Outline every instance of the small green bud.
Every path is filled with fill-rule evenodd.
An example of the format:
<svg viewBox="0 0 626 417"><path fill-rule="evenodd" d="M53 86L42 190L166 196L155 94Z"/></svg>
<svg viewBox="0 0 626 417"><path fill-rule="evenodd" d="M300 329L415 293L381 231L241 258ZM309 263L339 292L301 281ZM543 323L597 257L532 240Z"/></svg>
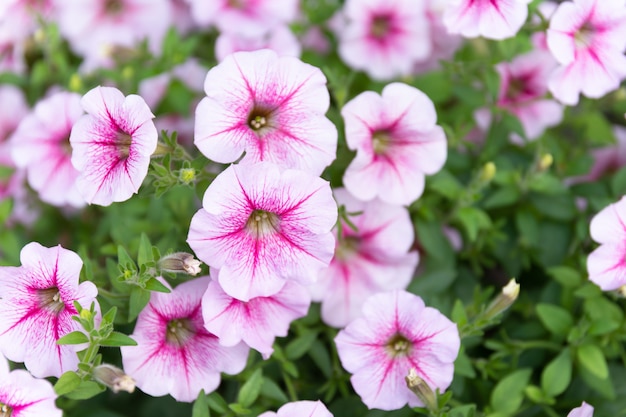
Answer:
<svg viewBox="0 0 626 417"><path fill-rule="evenodd" d="M496 165L492 162L490 161L485 164L482 169L480 175L480 179L485 182L489 182L492 180L496 173Z"/></svg>

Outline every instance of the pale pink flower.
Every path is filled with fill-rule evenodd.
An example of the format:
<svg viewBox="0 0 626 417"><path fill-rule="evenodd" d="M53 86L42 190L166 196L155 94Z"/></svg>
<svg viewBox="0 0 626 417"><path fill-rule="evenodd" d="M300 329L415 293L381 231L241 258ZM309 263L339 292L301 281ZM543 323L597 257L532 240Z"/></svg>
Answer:
<svg viewBox="0 0 626 417"><path fill-rule="evenodd" d="M337 241L333 260L328 268L320 272L318 282L310 287L314 301L322 301L321 315L324 322L335 327L343 327L359 316L364 302L368 298L378 292L406 288L412 277L420 257L416 251L410 251L414 241L414 230L406 207L392 205L376 200L365 203L355 199L344 189L335 189L334 194L338 205L344 205L348 213L357 213L349 219L357 227L356 231L346 224L342 225L342 234Z"/></svg>
<svg viewBox="0 0 626 417"><path fill-rule="evenodd" d="M287 403L278 409L277 412L271 412L269 411L261 414L257 417L333 417L333 416L322 402L318 400L319 401L299 401Z"/></svg>
<svg viewBox="0 0 626 417"><path fill-rule="evenodd" d="M568 105L577 105L580 93L591 98L599 98L619 87L620 83L626 76L626 57L624 53L626 46L626 6L623 0L576 0L561 3L551 18L547 36L547 42L550 50L560 65L553 73L549 81L550 92L560 101Z"/></svg>
<svg viewBox="0 0 626 417"><path fill-rule="evenodd" d="M330 52L331 46L330 42L328 38L320 26L310 26L301 36L300 41L304 49L309 49L321 55L326 55Z"/></svg>
<svg viewBox="0 0 626 417"><path fill-rule="evenodd" d="M294 320L307 315L311 300L306 288L293 281L287 281L278 293L270 296L252 298L248 301L240 301L230 296L224 292L218 282L214 280L210 283L202 299L202 312L206 329L217 336L221 345L226 346L234 346L242 341L250 347L260 352L266 360L273 352L273 344L276 336L283 337L287 335L290 323Z"/></svg>
<svg viewBox="0 0 626 417"><path fill-rule="evenodd" d="M245 366L249 349L243 344L231 347L224 347L219 344L217 337L206 330L202 319L201 300L209 282L210 278L200 278L180 284L170 293L152 292L149 304L139 314L132 338L137 342L137 346L125 346L121 348L124 371L136 380L136 386L150 396L161 396L169 394L178 401L189 402L195 400L202 388L207 393L216 389L221 381L220 372L235 374L241 372Z"/></svg>
<svg viewBox="0 0 626 417"><path fill-rule="evenodd" d="M515 36L527 19L528 13L528 4L532 0L450 0L444 14L443 20L450 33L459 34L468 38L474 38L480 36L491 39L500 40Z"/></svg>
<svg viewBox="0 0 626 417"><path fill-rule="evenodd" d="M81 105L81 98L79 94L61 91L38 102L32 112L22 120L20 124L11 137L11 155L17 166L26 169L29 185L37 192L42 201L57 206L69 205L75 207L84 207L85 202L78 190L76 183L79 174L72 164L71 160L72 154L69 139L71 130L75 122L83 116L83 111Z"/></svg>
<svg viewBox="0 0 626 417"><path fill-rule="evenodd" d="M222 62L227 56L235 52L242 51L253 51L263 49L269 49L274 51L280 56L286 56L299 57L301 53L301 47L298 40L288 27L284 25L280 25L260 35L252 36L244 36L239 34L226 32L219 35L215 43L215 52L218 62Z"/></svg>
<svg viewBox="0 0 626 417"><path fill-rule="evenodd" d="M367 201L378 197L389 204L407 205L419 197L423 192L426 174L433 174L440 170L444 164L447 156L447 146L445 134L442 128L436 124L436 113L432 101L418 89L402 83L391 83L382 90L382 95L369 91L360 94L345 105L341 112L345 122L346 140L349 148L357 151L356 157L348 167L343 178L344 185L350 193L359 199Z"/></svg>
<svg viewBox="0 0 626 417"><path fill-rule="evenodd" d="M618 202L609 205L599 212L592 220L590 226L590 231L592 239L601 245L588 255L587 264L589 279L605 291L615 290L626 284L626 197L622 197Z"/></svg>
<svg viewBox="0 0 626 417"><path fill-rule="evenodd" d="M199 25L215 24L220 32L226 32L239 34L250 37L259 35L281 24L289 24L295 20L298 10L298 0L188 0L191 4L192 15Z"/></svg>
<svg viewBox="0 0 626 417"><path fill-rule="evenodd" d="M575 408L570 411L570 413L568 413L567 417L593 417L594 407L590 405L583 401L580 407Z"/></svg>
<svg viewBox="0 0 626 417"><path fill-rule="evenodd" d="M614 125L612 129L617 141L616 144L595 149L590 151L594 161L592 166L588 173L584 175L565 179L566 184L570 185L585 182L591 182L600 179L604 174L616 171L626 165L626 127Z"/></svg>
<svg viewBox="0 0 626 417"><path fill-rule="evenodd" d="M191 7L187 0L169 0L171 13L172 25L177 29L179 33L185 35L197 28L197 26L191 14Z"/></svg>
<svg viewBox="0 0 626 417"><path fill-rule="evenodd" d="M78 361L76 351L84 349L84 345L57 345L56 340L73 331L82 330L81 324L71 319L77 312L74 306L75 300L87 310L96 301L97 287L91 282L79 283L79 275L83 262L77 254L60 246L49 248L44 247L38 243L33 242L26 245L20 253L21 267L0 267L0 347L0 351L11 361L24 362L27 369L36 377L59 376L66 371L77 369Z"/></svg>
<svg viewBox="0 0 626 417"><path fill-rule="evenodd" d="M147 174L151 156L157 147L158 136L153 120L154 116L142 98L136 95L125 96L114 87L96 87L85 94L81 101L82 107L88 114L84 115L75 123L70 136L70 142L73 150L72 163L80 173L77 183L80 192L88 203L106 206L112 203L128 200L138 190Z"/></svg>
<svg viewBox="0 0 626 417"><path fill-rule="evenodd" d="M347 0L343 9L343 14L347 24L340 29L338 52L343 61L350 67L364 71L371 77L378 80L387 80L410 73L415 62L427 58L431 51L429 27L424 8L424 2L409 0Z"/></svg>
<svg viewBox="0 0 626 417"><path fill-rule="evenodd" d="M424 406L416 395L407 388L405 378L411 368L427 383L432 390L438 389L442 392L451 384L454 371L454 362L460 349L460 339L456 325L434 308L426 307L420 297L404 291L395 291L387 293L380 293L369 298L363 306L363 317L356 319L338 334L335 340L339 357L344 368L352 374L351 382L354 389L368 407L389 410L399 409L408 403L410 407Z"/></svg>
<svg viewBox="0 0 626 417"><path fill-rule="evenodd" d="M203 198L203 207L192 218L187 241L199 259L212 267L220 270L218 280L226 294L243 301L260 296L270 296L278 293L287 279L294 279L304 284L310 284L316 280L319 271L330 263L333 254L334 242L331 230L337 220L337 207L332 195L329 183L318 177L296 170L282 170L270 163L265 162L252 165L232 165L222 172L209 186Z"/></svg>
<svg viewBox="0 0 626 417"><path fill-rule="evenodd" d="M25 116L28 114L29 110L24 94L20 89L12 85L7 84L0 86L0 108L2 108L0 115L0 165L11 167L16 166L10 154L10 148L8 140L10 136L14 131Z"/></svg>
<svg viewBox="0 0 626 417"><path fill-rule="evenodd" d="M207 69L194 58L190 58L183 63L174 67L171 71L165 72L152 77L141 80L138 87L138 95L142 97L150 108L156 108L164 97L172 81L175 80L179 81L192 92L197 93L202 93Z"/></svg>
<svg viewBox="0 0 626 417"><path fill-rule="evenodd" d="M206 157L220 163L234 162L244 156L240 163L252 163L260 161L270 161L285 167L301 169L318 175L336 158L337 133L335 125L325 117L330 101L325 78L322 71L293 57L280 57L270 49L251 52L235 52L208 72L205 82L206 97L199 104L196 111L196 123L195 144Z"/></svg>

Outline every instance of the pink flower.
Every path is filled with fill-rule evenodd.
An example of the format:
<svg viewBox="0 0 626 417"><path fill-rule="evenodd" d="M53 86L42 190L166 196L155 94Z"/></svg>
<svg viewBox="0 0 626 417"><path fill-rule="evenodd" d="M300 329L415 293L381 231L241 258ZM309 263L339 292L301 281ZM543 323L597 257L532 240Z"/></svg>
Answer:
<svg viewBox="0 0 626 417"><path fill-rule="evenodd" d="M82 107L88 114L83 116L75 123L70 136L70 142L73 149L72 162L74 166L80 173L77 183L79 190L87 202L105 206L128 199L137 192L147 174L151 154L156 150L158 135L152 119L154 116L142 98L136 95L125 96L118 90L111 87L96 87L85 94L81 101Z"/></svg>
<svg viewBox="0 0 626 417"><path fill-rule="evenodd" d="M138 388L152 396L161 396L169 394L178 401L189 402L194 401L203 388L207 393L216 389L220 382L220 372L235 374L241 372L245 366L249 349L243 344L227 348L220 345L217 337L206 330L202 319L201 300L209 282L209 278L198 278L179 285L170 293L161 293L153 292L149 303L139 315L132 338L137 342L138 346L126 346L121 348L122 360L125 372L135 379Z"/></svg>
<svg viewBox="0 0 626 417"><path fill-rule="evenodd" d="M342 224L342 233L336 245L334 257L329 267L321 272L318 282L310 287L314 300L322 303L321 315L324 322L335 327L343 327L359 316L364 302L368 298L378 292L406 288L414 273L419 259L418 253L414 251L409 252L414 241L413 227L407 209L401 206L395 206L376 200L366 203L356 200L343 189L335 189L334 193L338 205L344 205L348 213L360 213L349 218L358 230L353 230L346 224Z"/></svg>
<svg viewBox="0 0 626 417"><path fill-rule="evenodd" d="M84 207L85 202L78 190L76 183L79 174L72 164L69 137L73 125L83 114L80 94L61 91L38 102L32 113L23 119L11 138L11 154L17 166L26 169L28 177L28 183L39 195L42 201L57 206L69 205L75 207Z"/></svg>
<svg viewBox="0 0 626 417"><path fill-rule="evenodd" d="M344 6L343 11L347 24L340 29L338 51L340 56L348 66L364 71L371 77L378 80L387 80L410 73L415 62L425 59L431 51L431 46L428 21L425 14L424 3L411 0L398 0L391 2L384 0L347 0Z"/></svg>
<svg viewBox="0 0 626 417"><path fill-rule="evenodd" d="M583 401L581 406L573 409L568 413L567 417L593 417L594 407L590 405Z"/></svg>
<svg viewBox="0 0 626 417"><path fill-rule="evenodd" d="M336 158L337 134L335 126L324 115L329 106L329 95L326 85L326 79L320 70L293 57L280 57L269 49L252 52L236 52L208 72L205 82L205 90L208 96L201 101L196 110L196 123L195 144L206 157L220 163L234 162L244 156L240 163L252 163L260 161L270 161L285 167L301 169L318 175Z"/></svg>
<svg viewBox="0 0 626 417"><path fill-rule="evenodd" d="M333 416L322 402L318 400L319 401L298 401L285 404L276 412L265 412L257 417L333 417Z"/></svg>
<svg viewBox="0 0 626 417"><path fill-rule="evenodd" d="M234 33L250 37L257 36L281 24L288 24L296 19L298 8L298 0L188 0L191 4L192 15L200 25L215 24L220 32Z"/></svg>
<svg viewBox="0 0 626 417"><path fill-rule="evenodd" d="M5 359L0 356L0 411L2 416L15 417L62 417L62 411L56 407L55 402L57 397L52 386L48 381L41 379L35 379L29 372L22 370L15 370L9 373L9 368Z"/></svg>
<svg viewBox="0 0 626 417"><path fill-rule="evenodd" d="M589 275L589 279L605 291L615 290L626 284L626 197L622 197L617 203L610 204L598 213L592 220L590 226L591 238L600 244L587 258L587 268Z"/></svg>
<svg viewBox="0 0 626 417"><path fill-rule="evenodd" d="M291 281L287 281L277 294L266 297L255 297L246 302L235 299L224 292L217 281L211 281L202 299L202 312L206 329L217 336L221 345L226 346L234 346L242 341L252 348L260 352L265 359L269 358L273 351L272 345L276 336L286 337L291 322L306 315L311 301L308 291L298 283Z"/></svg>
<svg viewBox="0 0 626 417"><path fill-rule="evenodd" d="M10 155L10 148L8 140L23 118L28 114L29 110L24 94L20 89L12 85L7 84L0 86L0 106L3 110L0 114L0 165L11 167L15 165L13 160Z"/></svg>
<svg viewBox="0 0 626 417"><path fill-rule="evenodd" d="M591 149L591 154L594 161L593 165L587 174L575 177L566 178L565 182L569 185L585 182L591 182L599 179L605 174L619 170L621 167L626 166L626 127L614 125L612 130L617 140L617 144L595 149Z"/></svg>
<svg viewBox="0 0 626 417"><path fill-rule="evenodd" d="M499 40L512 37L520 30L528 15L528 4L532 0L450 0L444 14L443 21L449 32L455 34L460 34L465 37L472 38L482 36L486 38Z"/></svg>
<svg viewBox="0 0 626 417"><path fill-rule="evenodd" d="M351 380L354 389L368 407L386 410L399 409L408 403L412 407L423 405L414 393L407 388L404 379L411 367L434 390L438 388L442 393L450 384L453 377L454 363L460 347L460 339L456 325L434 308L426 307L420 297L404 291L396 291L387 293L380 293L369 298L363 306L363 317L355 320L339 333L335 339L339 356L344 368L353 374Z"/></svg>
<svg viewBox="0 0 626 417"><path fill-rule="evenodd" d="M261 49L270 49L276 52L280 56L286 56L299 57L301 53L301 47L298 40L288 27L284 25L280 25L263 34L250 37L232 33L224 32L216 39L215 48L215 52L218 62L222 62L227 56L235 52L242 51L253 51Z"/></svg>
<svg viewBox="0 0 626 417"><path fill-rule="evenodd" d="M209 186L203 198L203 208L198 211L191 220L188 242L198 258L212 267L220 270L218 279L221 286L228 295L243 301L256 297L273 295L279 292L287 279L294 279L306 285L316 281L318 272L329 264L333 253L334 241L331 230L337 219L337 208L328 182L301 171L283 170L268 162L252 165L232 165L222 172Z"/></svg>
<svg viewBox="0 0 626 417"><path fill-rule="evenodd" d="M626 48L626 7L622 0L577 0L561 3L551 19L547 37L547 42L550 50L560 65L553 73L549 81L550 92L560 101L568 105L576 105L581 93L590 98L599 98L618 88L620 83L626 76L626 58L623 53Z"/></svg>
<svg viewBox="0 0 626 417"><path fill-rule="evenodd" d="M345 122L347 146L358 153L347 169L343 179L344 185L350 193L359 199L367 201L377 197L390 204L407 205L419 197L424 190L425 174L433 174L440 170L445 162L447 154L447 145L443 129L436 124L436 115L433 103L426 95L416 88L400 83L391 83L384 88L381 96L369 90L360 94L345 105L341 112Z"/></svg>
<svg viewBox="0 0 626 417"><path fill-rule="evenodd" d="M83 329L71 317L77 313L73 303L77 301L85 308L89 308L92 302L96 302L97 288L92 282L78 283L82 262L77 254L60 246L48 248L42 246L38 243L33 242L26 245L20 253L22 267L0 267L0 344L0 350L11 361L24 362L27 369L36 377L59 376L66 371L77 369L78 358L75 352L85 347L81 345L57 345L56 341L67 333Z"/></svg>

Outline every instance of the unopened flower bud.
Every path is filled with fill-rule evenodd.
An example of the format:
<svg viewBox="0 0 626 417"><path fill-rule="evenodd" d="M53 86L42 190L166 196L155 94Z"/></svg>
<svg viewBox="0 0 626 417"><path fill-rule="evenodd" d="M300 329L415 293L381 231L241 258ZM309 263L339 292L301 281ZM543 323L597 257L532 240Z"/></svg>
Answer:
<svg viewBox="0 0 626 417"><path fill-rule="evenodd" d="M539 162L539 171L544 171L548 169L553 163L554 160L552 155L550 154L544 154L541 158Z"/></svg>
<svg viewBox="0 0 626 417"><path fill-rule="evenodd" d="M484 314L486 318L493 318L507 309L513 304L518 297L520 290L520 286L515 279L511 279L506 286L502 288L502 292L496 297L486 309Z"/></svg>
<svg viewBox="0 0 626 417"><path fill-rule="evenodd" d="M194 276L201 272L200 265L203 263L193 257L195 256L188 253L182 252L177 252L163 257L159 262L159 267L162 271L178 273L185 273Z"/></svg>
<svg viewBox="0 0 626 417"><path fill-rule="evenodd" d="M83 83L81 78L79 74L75 73L70 76L70 77L68 85L69 90L74 92L78 92L82 91L83 87Z"/></svg>
<svg viewBox="0 0 626 417"><path fill-rule="evenodd" d="M492 180L496 173L496 165L492 162L487 162L483 167L480 174L480 179L485 182L488 182Z"/></svg>
<svg viewBox="0 0 626 417"><path fill-rule="evenodd" d="M103 364L96 367L93 371L93 376L95 380L107 386L115 393L122 391L130 393L134 392L135 386L135 380L124 372L123 370L109 364Z"/></svg>
<svg viewBox="0 0 626 417"><path fill-rule="evenodd" d="M408 388L417 396L427 409L435 413L438 409L436 396L432 389L428 385L421 377L419 377L414 368L411 368L408 374L405 378L406 383Z"/></svg>
<svg viewBox="0 0 626 417"><path fill-rule="evenodd" d="M179 174L179 178L182 183L186 184L190 184L194 181L196 177L196 173L195 169L191 168L184 168L180 170Z"/></svg>

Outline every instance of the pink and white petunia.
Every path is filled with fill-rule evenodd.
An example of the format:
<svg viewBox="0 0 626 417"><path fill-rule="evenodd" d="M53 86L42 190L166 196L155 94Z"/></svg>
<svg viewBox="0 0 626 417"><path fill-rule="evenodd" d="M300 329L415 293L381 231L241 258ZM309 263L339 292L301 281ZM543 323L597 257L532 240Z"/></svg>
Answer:
<svg viewBox="0 0 626 417"><path fill-rule="evenodd" d="M56 407L55 401L57 396L50 382L42 379L36 379L28 372L24 370L16 370L9 372L8 364L4 358L0 356L0 415L11 417L62 417L63 412Z"/></svg>
<svg viewBox="0 0 626 417"><path fill-rule="evenodd" d="M527 19L528 13L528 4L532 0L450 0L444 13L443 21L449 32L453 34L459 34L468 38L483 37L491 39L500 40L515 36Z"/></svg>
<svg viewBox="0 0 626 417"><path fill-rule="evenodd" d="M76 351L83 349L84 345L57 345L56 340L71 332L82 330L80 324L71 319L77 312L73 302L77 301L83 308L89 308L92 303L96 303L97 287L91 282L79 283L79 275L83 262L77 254L60 246L49 248L44 247L38 243L33 242L26 245L20 253L21 267L0 267L0 347L0 351L10 360L16 362L24 362L27 369L36 377L59 376L67 370L77 370L78 360Z"/></svg>
<svg viewBox="0 0 626 417"><path fill-rule="evenodd" d="M577 105L580 93L591 98L599 98L619 87L621 81L626 78L626 57L623 53L626 49L626 5L623 0L576 0L561 3L551 18L547 36L548 47L560 65L553 73L549 81L550 92L560 101L568 105Z"/></svg>
<svg viewBox="0 0 626 417"><path fill-rule="evenodd" d="M570 411L570 413L568 413L567 417L593 417L594 409L594 407L590 405L583 401L580 407L575 408Z"/></svg>
<svg viewBox="0 0 626 417"><path fill-rule="evenodd" d="M615 290L626 285L626 197L622 197L618 202L609 205L599 212L592 220L590 226L590 231L592 239L601 245L588 255L587 264L589 279L605 291Z"/></svg>
<svg viewBox="0 0 626 417"><path fill-rule="evenodd" d="M29 110L24 93L18 88L12 85L7 84L0 86L0 106L3 110L0 114L0 166L12 167L16 165L11 157L10 147L8 139L18 126L24 117L28 114Z"/></svg>
<svg viewBox="0 0 626 417"><path fill-rule="evenodd" d="M432 390L439 389L442 393L452 382L454 370L454 362L460 349L460 339L456 324L452 322L436 309L425 306L421 298L405 291L394 291L386 293L380 293L369 298L363 306L363 316L353 321L344 329L340 331L335 340L339 357L344 368L352 374L351 382L354 389L368 407L389 410L399 409L408 403L410 407L423 406L419 398L406 387L405 378L411 368L415 369L417 375L427 383Z"/></svg>
<svg viewBox="0 0 626 417"><path fill-rule="evenodd" d="M271 412L269 411L261 414L257 417L333 417L333 416L322 402L318 400L319 401L299 401L287 403L278 409L277 412Z"/></svg>
<svg viewBox="0 0 626 417"><path fill-rule="evenodd" d="M428 22L423 2L410 0L347 0L343 9L343 14L346 24L341 26L338 34L339 38L338 52L343 61L350 67L364 71L371 77L378 80L386 80L409 74L415 62L426 59L431 51L431 42Z"/></svg>
<svg viewBox="0 0 626 417"><path fill-rule="evenodd" d="M306 288L293 281L287 281L277 294L266 297L255 297L246 302L235 299L224 292L218 282L214 280L209 285L202 299L202 312L206 329L217 336L222 346L234 346L242 341L250 347L260 352L266 360L273 352L273 343L276 336L286 337L291 322L306 315L311 302L310 296Z"/></svg>
<svg viewBox="0 0 626 417"><path fill-rule="evenodd" d="M80 193L88 203L106 206L112 203L128 200L140 187L147 174L151 155L156 150L158 135L153 120L154 116L145 102L140 96L130 95L126 97L114 87L96 87L85 94L80 102L87 113L76 122L71 132L70 141L73 150L71 162L80 173L77 183Z"/></svg>
<svg viewBox="0 0 626 417"><path fill-rule="evenodd" d="M309 288L315 301L321 301L321 315L324 322L333 327L343 327L359 316L365 299L379 292L406 288L412 277L420 257L416 251L410 251L414 241L414 232L408 211L405 207L392 205L376 200L365 203L355 199L344 189L335 189L334 194L338 205L344 205L348 213L358 213L349 219L357 227L356 231L346 224L341 225L342 235L338 237L335 250L335 255L329 267L320 273L318 282Z"/></svg>
<svg viewBox="0 0 626 417"><path fill-rule="evenodd" d="M391 83L382 90L382 96L370 91L363 92L346 104L341 112L345 122L346 140L349 148L357 151L356 156L347 169L343 178L344 185L350 193L361 200L368 201L378 197L389 204L408 205L422 195L425 182L425 174L434 174L442 168L447 156L447 146L445 134L442 128L436 124L436 113L432 101L420 90L402 83Z"/></svg>
<svg viewBox="0 0 626 417"><path fill-rule="evenodd" d="M84 115L81 105L81 95L74 93L60 91L38 102L32 112L22 120L10 139L11 145L11 155L17 166L26 169L29 184L39 195L42 201L57 206L69 205L75 207L81 207L85 205L85 201L79 192L76 183L79 173L71 163L72 154L69 139L72 125Z"/></svg>
<svg viewBox="0 0 626 417"><path fill-rule="evenodd" d="M221 379L220 373L236 374L244 370L249 350L243 343L232 347L225 347L220 345L217 337L206 330L202 317L201 300L210 280L207 276L180 284L170 293L152 292L149 304L139 314L132 338L137 342L137 346L125 346L121 348L123 366L126 373L135 379L137 387L150 396L161 396L169 394L178 401L189 402L194 401L202 389L207 393L217 389Z"/></svg>
<svg viewBox="0 0 626 417"><path fill-rule="evenodd" d="M293 57L280 57L270 49L251 52L235 52L208 72L205 82L206 97L199 104L196 111L196 123L195 144L206 157L220 163L234 162L244 156L240 163L254 163L260 161L269 161L288 168L297 168L318 175L336 158L337 134L335 125L325 117L330 101L325 78L322 71Z"/></svg>
<svg viewBox="0 0 626 417"><path fill-rule="evenodd" d="M271 163L264 162L252 165L232 165L218 175L208 188L203 198L203 207L192 218L187 241L199 259L212 267L220 270L218 279L221 286L228 295L243 301L256 297L273 295L279 292L287 280L292 279L306 285L313 283L321 269L328 266L333 256L334 242L331 230L337 220L337 208L328 182L310 174L296 170L283 170Z"/></svg>
<svg viewBox="0 0 626 417"><path fill-rule="evenodd" d="M298 40L291 30L286 25L280 25L261 35L249 37L238 34L225 32L219 35L215 43L215 52L218 62L222 62L227 56L235 52L242 51L253 51L263 49L269 49L274 51L280 56L286 56L299 57L301 53L301 46Z"/></svg>

